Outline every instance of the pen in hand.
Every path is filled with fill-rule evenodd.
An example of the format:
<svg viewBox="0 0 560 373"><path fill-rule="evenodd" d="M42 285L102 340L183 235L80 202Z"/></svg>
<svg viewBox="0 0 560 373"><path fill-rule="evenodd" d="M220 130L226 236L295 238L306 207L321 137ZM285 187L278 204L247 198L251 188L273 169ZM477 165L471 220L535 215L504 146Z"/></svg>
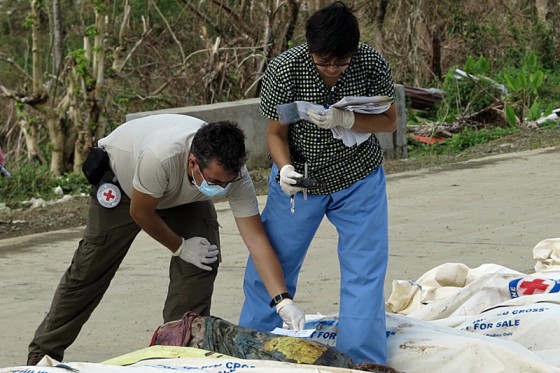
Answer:
<svg viewBox="0 0 560 373"><path fill-rule="evenodd" d="M331 103L333 99L334 95L335 86L332 86L327 95L326 102L326 103L324 106L325 109L329 109Z"/></svg>
<svg viewBox="0 0 560 373"><path fill-rule="evenodd" d="M290 198L290 211L293 215L295 212L295 195L291 195Z"/></svg>

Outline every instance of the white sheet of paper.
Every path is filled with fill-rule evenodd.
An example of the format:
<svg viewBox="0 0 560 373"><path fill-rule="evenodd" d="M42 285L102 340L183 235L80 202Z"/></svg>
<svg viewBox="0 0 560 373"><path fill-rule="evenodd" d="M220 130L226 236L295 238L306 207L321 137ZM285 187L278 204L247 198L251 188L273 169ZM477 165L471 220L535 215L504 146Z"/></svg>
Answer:
<svg viewBox="0 0 560 373"><path fill-rule="evenodd" d="M358 96L347 96L330 106L345 110L353 111L357 113L370 114L380 114L387 110L395 99L393 97L383 96L364 97ZM280 124L290 124L302 119L310 121L307 112L308 108L309 109L321 114L325 108L320 105L304 101L294 101L296 102L276 106Z"/></svg>
<svg viewBox="0 0 560 373"><path fill-rule="evenodd" d="M307 110L310 109L320 113L324 110L323 106L304 101L297 101L287 104L277 105L277 110L279 118L279 122L282 124L290 124L302 119L309 120L309 118L307 114Z"/></svg>
<svg viewBox="0 0 560 373"><path fill-rule="evenodd" d="M316 329L306 329L298 331L280 328L279 329L278 327L271 331L271 333L279 335L289 336L301 338L306 338L311 336L315 330Z"/></svg>
<svg viewBox="0 0 560 373"><path fill-rule="evenodd" d="M390 106L395 99L393 97L383 96L364 97L358 96L349 96L342 98L340 101L330 106L346 110L353 111L357 113L370 114L379 114L385 112Z"/></svg>

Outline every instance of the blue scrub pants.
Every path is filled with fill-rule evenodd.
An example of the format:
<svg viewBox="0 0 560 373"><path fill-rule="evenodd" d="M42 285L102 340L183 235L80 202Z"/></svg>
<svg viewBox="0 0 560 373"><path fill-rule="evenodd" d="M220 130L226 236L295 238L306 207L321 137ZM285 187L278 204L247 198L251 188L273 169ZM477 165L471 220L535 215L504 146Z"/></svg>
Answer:
<svg viewBox="0 0 560 373"><path fill-rule="evenodd" d="M388 258L388 211L384 170L381 166L373 173L344 190L328 195L309 195L305 202L302 193L296 193L295 214L290 213L290 197L284 193L274 179L278 170L274 165L269 183L269 192L262 218L268 236L279 257L289 292L295 296L298 276L309 246L325 214L338 231L338 255L341 275L339 321L336 348L347 354L357 363L373 362L386 365L386 333L384 291L384 283ZM245 298L241 313L239 325L262 331L270 331L282 325L282 321L273 308L269 307L270 298L250 256L245 271L244 286Z"/></svg>

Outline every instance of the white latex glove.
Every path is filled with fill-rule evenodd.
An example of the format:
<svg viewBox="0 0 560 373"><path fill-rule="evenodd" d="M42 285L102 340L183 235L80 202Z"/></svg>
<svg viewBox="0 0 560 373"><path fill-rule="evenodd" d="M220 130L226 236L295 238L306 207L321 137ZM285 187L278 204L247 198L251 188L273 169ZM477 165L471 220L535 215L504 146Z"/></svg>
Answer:
<svg viewBox="0 0 560 373"><path fill-rule="evenodd" d="M296 182L295 178L300 178L304 176L298 173L297 173L292 165L289 164L282 167L280 171L280 185L285 194L293 195L302 190L304 188L297 186L293 186Z"/></svg>
<svg viewBox="0 0 560 373"><path fill-rule="evenodd" d="M349 129L354 125L355 119L354 113L351 111L339 109L332 107L326 110L325 110L320 113L314 110L310 109L306 110L311 122L312 122L321 128L330 129L336 126L343 127Z"/></svg>
<svg viewBox="0 0 560 373"><path fill-rule="evenodd" d="M297 307L291 299L283 299L280 303L276 305L276 311L289 328L295 331L299 331L304 329L305 323L305 316L303 312Z"/></svg>
<svg viewBox="0 0 560 373"><path fill-rule="evenodd" d="M219 251L216 245L212 245L206 238L200 237L191 237L193 238L186 239L182 238L182 243L178 250L172 254L174 256L178 256L183 260L196 266L204 270L211 271L212 268L205 264L212 264L218 260L218 253Z"/></svg>

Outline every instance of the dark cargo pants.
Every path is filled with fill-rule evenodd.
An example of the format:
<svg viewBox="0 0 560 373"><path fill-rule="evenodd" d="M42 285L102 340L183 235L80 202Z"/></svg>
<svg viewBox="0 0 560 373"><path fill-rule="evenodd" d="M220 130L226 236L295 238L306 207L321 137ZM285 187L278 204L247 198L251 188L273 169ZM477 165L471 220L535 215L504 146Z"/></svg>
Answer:
<svg viewBox="0 0 560 373"><path fill-rule="evenodd" d="M95 187L90 198L87 226L69 267L63 276L54 295L49 312L39 326L29 347L29 357L46 354L60 361L63 359L64 352L76 339L81 329L101 300L133 241L141 229L129 215L130 201L125 194L117 207L110 209L100 206L95 196ZM170 251L169 284L168 292L163 311L163 322L180 319L187 310L206 316L210 315L211 299L219 262L212 264L213 271L205 271L177 257L172 257ZM209 201L200 201L158 211L158 213L173 231L185 238L197 236L205 237L213 244L219 245L219 235L217 217L213 203ZM154 240L154 250L168 250Z"/></svg>

